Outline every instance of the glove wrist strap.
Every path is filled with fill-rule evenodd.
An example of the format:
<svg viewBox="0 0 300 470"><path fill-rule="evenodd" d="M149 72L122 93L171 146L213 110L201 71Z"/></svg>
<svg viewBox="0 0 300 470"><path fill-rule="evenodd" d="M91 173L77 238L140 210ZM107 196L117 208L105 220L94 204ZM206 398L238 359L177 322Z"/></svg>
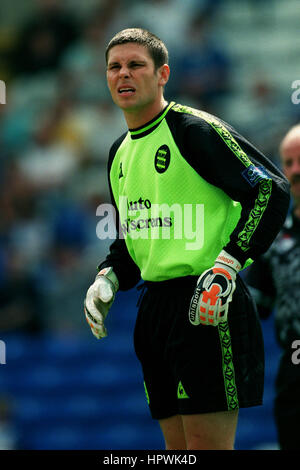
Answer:
<svg viewBox="0 0 300 470"><path fill-rule="evenodd" d="M99 276L104 276L110 281L111 281L114 287L115 292L117 292L119 288L119 283L116 275L114 272L112 267L106 267L108 268L104 268L97 274L96 278L101 277Z"/></svg>
<svg viewBox="0 0 300 470"><path fill-rule="evenodd" d="M230 268L234 270L236 273L240 271L241 267L241 265L238 260L229 254L224 250L222 250L216 259L216 261L214 262L219 263L225 265Z"/></svg>

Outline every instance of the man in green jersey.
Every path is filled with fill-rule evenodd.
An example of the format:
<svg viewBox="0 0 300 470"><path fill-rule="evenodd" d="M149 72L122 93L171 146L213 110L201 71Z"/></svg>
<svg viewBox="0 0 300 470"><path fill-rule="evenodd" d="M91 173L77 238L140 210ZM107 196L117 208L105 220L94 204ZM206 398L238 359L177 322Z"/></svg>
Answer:
<svg viewBox="0 0 300 470"><path fill-rule="evenodd" d="M105 260L100 263L95 281L88 290L85 301L85 315L94 335L100 339L107 335L104 321L117 291L131 289L142 279L146 288L142 296L134 333L135 351L143 369L145 390L152 417L158 419L165 439L166 449L233 449L239 408L262 404L264 367L264 356L261 329L253 300L238 273L269 247L283 224L289 205L289 189L287 181L280 171L260 152L227 123L205 112L164 100L164 88L169 80L168 52L162 41L148 31L134 28L121 31L109 42L106 52L108 86L113 100L123 111L128 129L111 147L108 164L108 175L112 202L117 215L117 235Z"/></svg>

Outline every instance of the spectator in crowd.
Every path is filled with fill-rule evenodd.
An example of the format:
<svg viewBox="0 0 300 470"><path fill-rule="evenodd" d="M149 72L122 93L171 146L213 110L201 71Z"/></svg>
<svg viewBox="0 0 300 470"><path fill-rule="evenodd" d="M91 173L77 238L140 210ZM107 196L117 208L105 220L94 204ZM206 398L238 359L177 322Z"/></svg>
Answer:
<svg viewBox="0 0 300 470"><path fill-rule="evenodd" d="M173 81L171 77L171 86L173 86L173 92L183 100L188 100L191 104L211 112L216 113L216 109L219 100L226 96L230 90L230 82L231 62L224 46L217 43L212 30L206 16L201 13L191 20L188 30L188 39L184 47L180 50L175 62L175 77Z"/></svg>
<svg viewBox="0 0 300 470"><path fill-rule="evenodd" d="M14 76L35 74L41 72L47 72L51 70L55 70L58 66L61 55L65 50L78 36L78 25L74 15L69 11L65 11L62 2L58 0L36 0L36 10L33 15L17 34L16 46L11 58L14 66Z"/></svg>
<svg viewBox="0 0 300 470"><path fill-rule="evenodd" d="M297 356L295 361L293 354L295 346L299 348L298 341L300 337L300 125L298 124L290 129L284 137L280 145L280 153L282 166L285 174L290 182L293 205L282 230L268 252L264 255L251 266L247 274L247 281L251 288L260 312L261 317L266 318L275 310L275 326L277 339L282 351L276 382L275 417L280 448L284 450L298 450L300 446L300 440L298 431L300 415L300 403L299 399L300 385L300 371Z"/></svg>
<svg viewBox="0 0 300 470"><path fill-rule="evenodd" d="M22 177L16 167L12 164L4 169L0 195L0 209L1 213L0 236L0 331L17 331L38 332L41 326L39 320L41 303L36 282L30 271L40 253L43 248L39 242L39 229L33 221L33 216L35 209L34 191L30 184Z"/></svg>
<svg viewBox="0 0 300 470"><path fill-rule="evenodd" d="M82 33L77 40L67 49L60 62L60 73L64 78L64 83L70 88L69 92L73 99L80 102L93 102L105 97L108 93L106 84L102 78L104 71L104 67L101 58L104 52L104 43L103 39L105 34L105 23L96 16L92 15L86 22L82 29Z"/></svg>
<svg viewBox="0 0 300 470"><path fill-rule="evenodd" d="M153 32L160 37L164 36L169 48L171 57L186 41L190 22L194 16L202 12L207 3L207 0L193 0L186 2L179 0L147 0L143 2L138 2L133 5L128 16L127 26L140 26ZM170 27L165 26L170 25Z"/></svg>

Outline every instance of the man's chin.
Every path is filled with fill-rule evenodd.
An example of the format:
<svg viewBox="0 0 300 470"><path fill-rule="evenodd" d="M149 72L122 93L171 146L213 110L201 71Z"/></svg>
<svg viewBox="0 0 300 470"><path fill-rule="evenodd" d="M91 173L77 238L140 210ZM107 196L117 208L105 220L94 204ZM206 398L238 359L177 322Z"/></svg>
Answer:
<svg viewBox="0 0 300 470"><path fill-rule="evenodd" d="M136 106L136 101L133 96L128 97L124 98L117 96L114 100L114 102L119 108L123 110L127 110L134 109Z"/></svg>

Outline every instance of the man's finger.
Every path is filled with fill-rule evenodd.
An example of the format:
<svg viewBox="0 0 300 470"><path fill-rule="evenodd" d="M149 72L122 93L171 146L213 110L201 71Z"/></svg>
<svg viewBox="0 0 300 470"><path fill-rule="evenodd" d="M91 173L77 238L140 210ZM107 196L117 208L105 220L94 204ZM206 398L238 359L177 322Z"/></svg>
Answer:
<svg viewBox="0 0 300 470"><path fill-rule="evenodd" d="M95 323L95 322L85 306L84 309L86 319L91 329L93 334L99 339L103 337L107 336L107 331L103 323L101 324L99 324Z"/></svg>
<svg viewBox="0 0 300 470"><path fill-rule="evenodd" d="M96 306L92 298L87 298L85 302L85 306L92 318L98 323L103 323L103 317L101 313Z"/></svg>
<svg viewBox="0 0 300 470"><path fill-rule="evenodd" d="M106 282L104 283L102 283L100 287L99 285L99 298L105 303L107 303L111 301L113 297L114 293L112 287Z"/></svg>

